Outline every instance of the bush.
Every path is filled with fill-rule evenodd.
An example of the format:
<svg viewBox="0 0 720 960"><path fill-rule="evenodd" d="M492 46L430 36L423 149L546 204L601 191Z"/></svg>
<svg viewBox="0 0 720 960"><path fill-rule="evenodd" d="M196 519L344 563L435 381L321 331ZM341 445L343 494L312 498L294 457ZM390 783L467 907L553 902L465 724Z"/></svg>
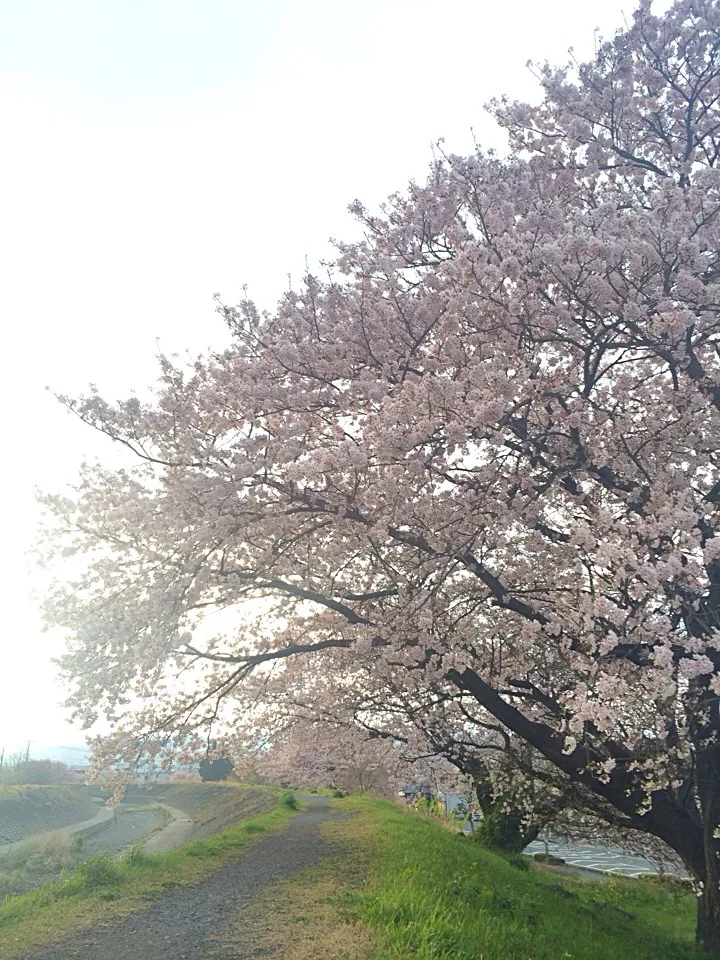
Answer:
<svg viewBox="0 0 720 960"><path fill-rule="evenodd" d="M498 810L494 810L484 816L477 829L473 834L473 839L477 842L491 850L504 853L519 853L525 848L525 840L521 827L521 820L519 815Z"/></svg>
<svg viewBox="0 0 720 960"><path fill-rule="evenodd" d="M667 874L663 875L657 874L641 874L634 879L647 888L659 891L664 891L669 895L676 899L682 899L692 891L692 884L689 879Z"/></svg>
<svg viewBox="0 0 720 960"><path fill-rule="evenodd" d="M511 866L524 871L530 870L530 865L529 858L521 853L510 853L505 855L506 860Z"/></svg>
<svg viewBox="0 0 720 960"><path fill-rule="evenodd" d="M293 792L289 791L284 793L280 799L280 803L289 809L294 810L299 810L299 803L296 797Z"/></svg>
<svg viewBox="0 0 720 960"><path fill-rule="evenodd" d="M199 764L198 769L200 777L203 782L211 782L227 780L233 770L233 762L228 758L222 757L215 759L204 758Z"/></svg>
<svg viewBox="0 0 720 960"><path fill-rule="evenodd" d="M543 853L535 853L534 858L535 862L556 866L566 865L566 861L562 858L551 854Z"/></svg>
<svg viewBox="0 0 720 960"><path fill-rule="evenodd" d="M122 860L126 865L134 868L148 866L152 861L152 856L146 852L144 848L139 844L128 847L123 853Z"/></svg>
<svg viewBox="0 0 720 960"><path fill-rule="evenodd" d="M75 783L82 782L82 777L71 771L67 765L58 761L45 759L41 760L29 760L21 762L14 767L12 774L17 783L39 785Z"/></svg>
<svg viewBox="0 0 720 960"><path fill-rule="evenodd" d="M76 875L84 888L89 889L115 885L121 881L121 875L117 864L108 853L104 852L96 855L83 862L77 868Z"/></svg>

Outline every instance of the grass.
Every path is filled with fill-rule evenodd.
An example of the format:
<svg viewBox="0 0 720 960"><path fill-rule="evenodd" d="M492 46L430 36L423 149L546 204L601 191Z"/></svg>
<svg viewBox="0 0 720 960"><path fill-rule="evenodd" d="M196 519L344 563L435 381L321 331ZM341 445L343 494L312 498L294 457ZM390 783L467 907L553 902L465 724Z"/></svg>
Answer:
<svg viewBox="0 0 720 960"><path fill-rule="evenodd" d="M41 877L48 874L58 873L63 869L68 869L77 864L84 856L85 840L81 837L69 837L59 832L54 835L31 838L0 856L0 900L18 887L31 886Z"/></svg>
<svg viewBox="0 0 720 960"><path fill-rule="evenodd" d="M282 794L279 802L288 809L292 811L298 811L300 808L300 803L293 792L287 791Z"/></svg>
<svg viewBox="0 0 720 960"><path fill-rule="evenodd" d="M39 944L54 941L90 925L102 918L119 917L148 907L171 888L195 882L232 859L267 832L283 828L299 806L293 795L282 794L271 811L241 822L222 832L162 854L148 854L142 848L131 847L118 859L105 852L88 858L73 870L63 872L59 880L28 893L6 897L0 905L0 956L5 960L11 960Z"/></svg>
<svg viewBox="0 0 720 960"><path fill-rule="evenodd" d="M13 784L8 782L0 781L0 797L15 796L26 796L32 793L43 793L51 794L79 788L87 792L87 787L81 784Z"/></svg>
<svg viewBox="0 0 720 960"><path fill-rule="evenodd" d="M219 934L217 945L221 952L225 947L228 956L243 955L249 946L268 960L367 960L374 941L372 929L358 919L346 920L338 916L337 899L348 894L352 883L360 882L356 870L328 859L321 867L306 872L299 878L277 884L248 906L236 912L230 920L228 928Z"/></svg>
<svg viewBox="0 0 720 960"><path fill-rule="evenodd" d="M322 826L335 854L298 879L279 884L232 918L226 944L232 947L233 937L261 948L268 960L395 960L411 956L415 960L670 960L700 960L693 945L696 898L680 883L607 877L599 881L579 880L517 859L498 856L432 818L391 803L352 797L333 802L337 810L355 815L327 822ZM147 907L174 886L196 881L240 852L258 837L285 824L297 803L292 794L281 794L273 811L243 822L226 831L159 856L148 855L142 848L129 848L120 859L102 855L91 858L56 883L24 896L8 898L0 908L0 957L11 960L39 943L55 940L93 922Z"/></svg>
<svg viewBox="0 0 720 960"><path fill-rule="evenodd" d="M683 888L617 877L592 882L533 870L524 870L426 817L389 803L351 797L337 808L356 812L356 818L327 823L324 830L346 848L345 861L351 856L365 863L365 881L335 899L336 924L360 923L374 932L373 943L364 956L377 960L411 956L417 960L604 960L699 960L694 945L695 897Z"/></svg>

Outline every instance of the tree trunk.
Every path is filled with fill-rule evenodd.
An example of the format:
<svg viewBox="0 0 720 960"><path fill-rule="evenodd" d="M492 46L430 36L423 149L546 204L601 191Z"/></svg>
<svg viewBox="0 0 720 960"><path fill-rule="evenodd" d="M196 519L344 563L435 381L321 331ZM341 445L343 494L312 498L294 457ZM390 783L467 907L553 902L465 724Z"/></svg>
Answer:
<svg viewBox="0 0 720 960"><path fill-rule="evenodd" d="M710 957L720 958L720 892L717 883L706 883L703 888L702 893L698 900L698 911L697 916L696 939L698 945L708 953Z"/></svg>
<svg viewBox="0 0 720 960"><path fill-rule="evenodd" d="M528 844L537 838L541 825L524 823L520 811L508 810L502 799L493 797L490 785L486 782L476 782L475 787L479 805L483 814L483 820L480 826L479 835L488 846L502 852L509 853L522 852Z"/></svg>
<svg viewBox="0 0 720 960"><path fill-rule="evenodd" d="M713 957L720 958L720 844L715 835L720 819L720 791L717 786L720 775L720 748L714 743L698 752L697 767L697 791L702 823L702 890L698 900L698 915L696 933L697 943Z"/></svg>

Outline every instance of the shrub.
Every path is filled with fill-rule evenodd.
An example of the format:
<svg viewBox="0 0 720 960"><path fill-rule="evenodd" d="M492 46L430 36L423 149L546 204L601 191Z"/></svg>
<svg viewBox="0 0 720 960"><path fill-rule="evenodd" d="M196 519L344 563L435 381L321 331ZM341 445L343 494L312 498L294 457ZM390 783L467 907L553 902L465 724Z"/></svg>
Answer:
<svg viewBox="0 0 720 960"><path fill-rule="evenodd" d="M13 775L19 783L26 784L41 785L71 783L81 782L81 777L77 774L73 773L65 763L47 759L31 760L23 761L14 768Z"/></svg>
<svg viewBox="0 0 720 960"><path fill-rule="evenodd" d="M149 865L153 859L151 855L147 853L143 847L139 844L128 847L123 853L122 859L125 864L131 867L143 867Z"/></svg>
<svg viewBox="0 0 720 960"><path fill-rule="evenodd" d="M521 853L510 853L505 855L506 860L511 866L524 871L530 870L530 865L529 858Z"/></svg>
<svg viewBox="0 0 720 960"><path fill-rule="evenodd" d="M641 884L650 889L660 891L664 891L675 899L683 899L688 893L692 891L692 884L690 880L672 875L646 874L642 874L634 878Z"/></svg>
<svg viewBox="0 0 720 960"><path fill-rule="evenodd" d="M289 809L294 810L299 810L299 803L296 797L292 791L288 791L281 796L280 803Z"/></svg>
<svg viewBox="0 0 720 960"><path fill-rule="evenodd" d="M111 886L120 882L121 876L118 866L109 853L105 852L96 855L83 862L78 866L76 875L85 889L93 889L105 886Z"/></svg>
<svg viewBox="0 0 720 960"><path fill-rule="evenodd" d="M473 836L475 841L493 851L505 853L519 853L525 848L525 839L522 831L520 818L517 813L509 813L499 810L494 810L484 816Z"/></svg>
<svg viewBox="0 0 720 960"><path fill-rule="evenodd" d="M222 757L215 759L206 758L199 762L198 770L200 777L203 782L209 782L227 780L233 770L233 762L228 758Z"/></svg>
<svg viewBox="0 0 720 960"><path fill-rule="evenodd" d="M562 858L551 854L541 853L535 853L534 858L535 862L556 866L566 865L566 861Z"/></svg>

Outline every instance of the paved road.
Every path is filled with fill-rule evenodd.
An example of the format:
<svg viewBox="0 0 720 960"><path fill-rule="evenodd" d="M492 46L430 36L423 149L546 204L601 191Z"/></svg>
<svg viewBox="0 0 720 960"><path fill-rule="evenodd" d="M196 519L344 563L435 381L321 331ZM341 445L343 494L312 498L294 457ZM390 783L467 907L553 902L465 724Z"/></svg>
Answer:
<svg viewBox="0 0 720 960"><path fill-rule="evenodd" d="M563 858L568 864L586 869L631 876L658 872L657 864L642 857L632 856L616 848L598 845L552 842L548 842L547 849L552 855ZM546 845L541 841L535 841L527 847L524 852L530 854L546 852ZM687 876L683 871L677 871L678 876ZM668 873L676 873L672 869Z"/></svg>
<svg viewBox="0 0 720 960"><path fill-rule="evenodd" d="M212 960L245 960L257 955L254 944L240 942L242 934L225 937L236 911L256 899L264 888L310 867L327 853L327 846L317 829L324 820L340 815L329 812L326 798L308 795L309 810L293 818L287 830L266 837L229 864L197 883L172 890L149 910L134 914L120 921L97 925L75 936L25 956L22 960Z"/></svg>
<svg viewBox="0 0 720 960"><path fill-rule="evenodd" d="M540 839L527 846L523 852L529 855L547 852L563 859L569 864L586 870L607 872L629 876L659 872L656 863L642 857L633 856L617 848L600 845L577 843L563 843L555 841L548 841L547 845ZM666 869L667 873L683 877L688 877L684 870ZM467 823L462 827L466 833L471 832Z"/></svg>

